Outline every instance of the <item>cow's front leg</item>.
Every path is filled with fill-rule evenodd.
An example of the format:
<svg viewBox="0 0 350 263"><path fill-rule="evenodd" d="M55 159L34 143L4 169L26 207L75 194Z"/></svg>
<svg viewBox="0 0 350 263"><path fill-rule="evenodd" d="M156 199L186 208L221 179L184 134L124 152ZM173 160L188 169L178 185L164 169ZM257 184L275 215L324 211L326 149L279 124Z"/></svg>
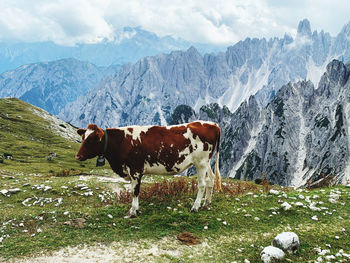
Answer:
<svg viewBox="0 0 350 263"><path fill-rule="evenodd" d="M132 206L129 211L129 217L131 218L136 217L139 211L139 200L138 198L140 190L141 180L142 175L137 175L139 176L132 176L131 181L132 195L133 197L132 202Z"/></svg>

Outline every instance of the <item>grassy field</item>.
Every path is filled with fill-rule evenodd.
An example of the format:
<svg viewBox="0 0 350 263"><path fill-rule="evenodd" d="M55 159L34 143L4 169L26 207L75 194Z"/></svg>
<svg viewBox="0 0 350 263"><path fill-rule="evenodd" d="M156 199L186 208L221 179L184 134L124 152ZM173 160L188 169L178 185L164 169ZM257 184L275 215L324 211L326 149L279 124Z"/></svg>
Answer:
<svg viewBox="0 0 350 263"><path fill-rule="evenodd" d="M287 255L283 262L314 262L321 257L324 262L350 262L350 188L343 186L330 187L310 190L304 189L297 190L274 187L278 192L270 193L271 186L238 181L227 179L223 180L223 192L215 193L211 210L202 210L197 213L190 212L196 192L196 184L194 178L180 178L155 176L146 178L142 186L140 206L141 214L138 218L128 219L124 218L130 207L130 194L127 190L128 183L123 182L111 183L113 174L108 167L95 168L95 160L81 163L74 160L74 155L79 147L79 142L63 138L54 132L49 121L33 113L32 107L18 100L0 100L0 155L11 155L12 159L3 158L0 168L0 238L0 261L23 261L37 257L43 253L47 255L53 254L68 246L82 251L96 250L96 244L114 257L117 262L260 262L260 253L264 247L268 246L276 235L285 231L292 231L298 234L301 244L300 248L295 254ZM189 245L178 240L178 235L187 231L194 235L199 244ZM292 207L287 211L282 208L282 202L288 202ZM52 161L46 160L49 153L57 153ZM117 196L113 191L115 184L122 191Z"/></svg>

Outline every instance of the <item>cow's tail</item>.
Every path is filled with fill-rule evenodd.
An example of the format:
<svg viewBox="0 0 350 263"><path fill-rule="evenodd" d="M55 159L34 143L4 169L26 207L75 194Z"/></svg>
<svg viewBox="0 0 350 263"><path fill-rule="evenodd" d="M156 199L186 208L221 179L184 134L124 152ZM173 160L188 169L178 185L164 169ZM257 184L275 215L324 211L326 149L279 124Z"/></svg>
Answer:
<svg viewBox="0 0 350 263"><path fill-rule="evenodd" d="M218 136L216 144L216 156L215 173L215 190L218 191L222 191L221 181L221 177L219 169L219 161L220 143L221 131L219 127L219 129Z"/></svg>

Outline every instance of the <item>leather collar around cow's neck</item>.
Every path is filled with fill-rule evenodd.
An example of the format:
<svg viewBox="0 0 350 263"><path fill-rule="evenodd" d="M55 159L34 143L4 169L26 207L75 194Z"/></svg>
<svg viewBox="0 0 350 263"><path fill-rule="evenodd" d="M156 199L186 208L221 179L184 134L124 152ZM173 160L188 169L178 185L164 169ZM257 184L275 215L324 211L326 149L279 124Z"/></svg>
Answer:
<svg viewBox="0 0 350 263"><path fill-rule="evenodd" d="M107 150L108 142L108 137L107 130L108 129L104 130L105 141L104 146L104 150L102 154L98 156L96 163L96 167L100 166L104 166L105 164L105 155Z"/></svg>
<svg viewBox="0 0 350 263"><path fill-rule="evenodd" d="M105 155L107 150L108 142L108 138L107 129L105 129L104 132L105 139L104 150L103 155Z"/></svg>

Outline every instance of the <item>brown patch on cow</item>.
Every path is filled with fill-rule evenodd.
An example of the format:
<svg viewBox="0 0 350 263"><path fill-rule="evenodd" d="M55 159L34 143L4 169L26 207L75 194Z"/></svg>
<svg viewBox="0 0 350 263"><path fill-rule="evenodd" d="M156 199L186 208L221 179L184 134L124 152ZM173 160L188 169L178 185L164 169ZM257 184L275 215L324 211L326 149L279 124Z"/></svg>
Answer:
<svg viewBox="0 0 350 263"><path fill-rule="evenodd" d="M127 130L131 133L133 132L133 128L129 127Z"/></svg>
<svg viewBox="0 0 350 263"><path fill-rule="evenodd" d="M214 152L214 149L219 137L220 137L220 128L215 123L214 125L207 123L195 122L187 124L189 125L187 126L191 129L192 133L197 135L203 143L207 143L213 146L209 156L211 158ZM206 147L205 144L204 147Z"/></svg>
<svg viewBox="0 0 350 263"><path fill-rule="evenodd" d="M208 151L209 147L209 144L205 142L203 148L204 151Z"/></svg>
<svg viewBox="0 0 350 263"><path fill-rule="evenodd" d="M145 133L141 133L141 139L142 143L140 146L144 155L144 161L147 157L147 160L152 167L155 164L162 164L166 168L167 172L172 172L176 173L180 170L174 168L175 165L183 162L186 156L184 155L179 156L179 152L180 152L187 148L190 144L190 140L185 138L184 134L187 130L187 126L175 126L168 129L165 127L153 126Z"/></svg>
<svg viewBox="0 0 350 263"><path fill-rule="evenodd" d="M86 131L86 129L78 129L77 132L81 137Z"/></svg>
<svg viewBox="0 0 350 263"><path fill-rule="evenodd" d="M201 243L200 239L193 234L189 232L182 232L177 236L178 240L179 240L187 245L196 245Z"/></svg>

